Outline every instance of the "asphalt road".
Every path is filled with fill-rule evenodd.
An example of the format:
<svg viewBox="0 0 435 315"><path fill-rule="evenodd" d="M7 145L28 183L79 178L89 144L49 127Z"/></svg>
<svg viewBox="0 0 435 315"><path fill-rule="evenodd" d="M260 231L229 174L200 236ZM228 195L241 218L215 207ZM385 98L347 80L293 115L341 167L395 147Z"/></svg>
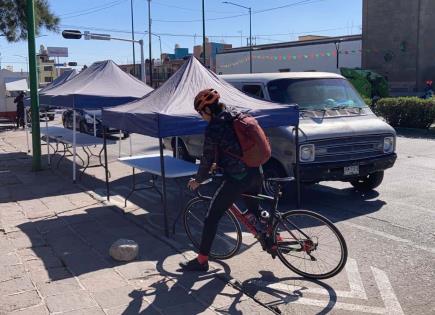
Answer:
<svg viewBox="0 0 435 315"><path fill-rule="evenodd" d="M247 233L243 233L243 244L240 254L222 263L231 271L231 277L237 282L239 287L259 302L284 314L313 314L317 313L348 314L435 314L435 197L435 139L399 136L397 142L398 159L394 167L386 171L383 183L376 191L364 195L355 191L348 183L327 182L305 188L302 197L302 208L313 210L324 215L333 221L343 234L347 242L349 253L348 263L343 271L332 279L314 282L303 279L286 268L278 259L272 260L270 256L262 251L255 239ZM158 140L134 134L131 139L133 154L158 152ZM111 145L109 152L109 160L115 160L118 156L119 145ZM122 141L121 147L122 155L129 154L130 139ZM176 237L182 242L187 241L181 228ZM282 204L282 208L294 209L294 203Z"/></svg>

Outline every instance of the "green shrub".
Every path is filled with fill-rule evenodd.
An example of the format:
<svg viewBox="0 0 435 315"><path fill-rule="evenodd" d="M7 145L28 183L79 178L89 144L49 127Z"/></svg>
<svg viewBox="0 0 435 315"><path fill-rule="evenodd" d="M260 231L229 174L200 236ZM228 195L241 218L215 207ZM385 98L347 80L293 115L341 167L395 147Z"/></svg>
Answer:
<svg viewBox="0 0 435 315"><path fill-rule="evenodd" d="M385 98L381 99L376 103L375 112L384 118L388 123L394 127L401 127L414 128L427 129L435 122L435 100L434 98L426 100L415 97L399 97L395 98Z"/></svg>
<svg viewBox="0 0 435 315"><path fill-rule="evenodd" d="M372 100L368 97L361 95L361 96L364 101L366 105L371 106L372 102Z"/></svg>

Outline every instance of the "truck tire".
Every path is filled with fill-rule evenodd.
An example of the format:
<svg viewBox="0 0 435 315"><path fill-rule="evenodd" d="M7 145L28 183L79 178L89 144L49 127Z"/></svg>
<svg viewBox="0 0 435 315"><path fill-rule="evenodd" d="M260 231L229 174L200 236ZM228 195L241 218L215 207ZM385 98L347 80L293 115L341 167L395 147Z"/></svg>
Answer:
<svg viewBox="0 0 435 315"><path fill-rule="evenodd" d="M354 181L351 181L351 185L353 186L358 190L362 192L366 192L374 189L380 185L382 183L384 175L384 171L378 171L367 176Z"/></svg>
<svg viewBox="0 0 435 315"><path fill-rule="evenodd" d="M190 156L184 143L180 138L178 141L178 157L183 160L188 162L195 163L197 159L191 156ZM176 151L175 146L176 142L174 138L172 141L172 146L173 154L174 158L176 155Z"/></svg>
<svg viewBox="0 0 435 315"><path fill-rule="evenodd" d="M279 162L273 159L270 159L267 163L262 166L265 179L270 178L274 178L287 177L286 173L284 169ZM274 190L272 186L266 181L264 181L263 186L263 193L264 193L270 196L273 196L274 192ZM285 192L283 192L284 196Z"/></svg>

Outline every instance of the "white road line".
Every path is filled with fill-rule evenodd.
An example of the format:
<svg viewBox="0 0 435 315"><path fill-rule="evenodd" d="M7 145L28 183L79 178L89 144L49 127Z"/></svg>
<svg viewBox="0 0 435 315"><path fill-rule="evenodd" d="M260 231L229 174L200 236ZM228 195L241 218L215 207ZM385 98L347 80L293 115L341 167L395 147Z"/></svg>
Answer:
<svg viewBox="0 0 435 315"><path fill-rule="evenodd" d="M435 248L426 247L426 246L419 245L408 239L404 239L387 233L383 232L364 226L349 222L345 221L341 222L341 224L342 224L356 228L376 235L395 241L399 242L406 243L416 248L435 254Z"/></svg>
<svg viewBox="0 0 435 315"><path fill-rule="evenodd" d="M300 298L290 303L314 306L330 310L337 309L343 310L351 312L360 312L374 314L394 314L389 312L385 309L380 307L376 307L361 305L345 303L340 302L332 303L332 305L329 305L329 301L324 301L305 298Z"/></svg>
<svg viewBox="0 0 435 315"><path fill-rule="evenodd" d="M381 270L374 267L371 267L374 277L378 287L386 309L388 312L387 314L403 315L404 313L401 307L400 303L399 303L388 278L385 272Z"/></svg>

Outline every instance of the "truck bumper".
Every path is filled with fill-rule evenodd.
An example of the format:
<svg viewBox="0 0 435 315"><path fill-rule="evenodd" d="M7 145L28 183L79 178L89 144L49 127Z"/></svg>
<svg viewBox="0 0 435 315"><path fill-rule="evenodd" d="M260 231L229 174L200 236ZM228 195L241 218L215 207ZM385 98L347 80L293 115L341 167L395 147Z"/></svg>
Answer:
<svg viewBox="0 0 435 315"><path fill-rule="evenodd" d="M351 181L361 177L366 176L377 171L382 171L392 167L397 159L397 155L394 153L389 155L381 157L351 161L330 163L326 164L300 164L300 176L302 182L338 181ZM346 167L359 165L359 175L344 175L344 168Z"/></svg>

